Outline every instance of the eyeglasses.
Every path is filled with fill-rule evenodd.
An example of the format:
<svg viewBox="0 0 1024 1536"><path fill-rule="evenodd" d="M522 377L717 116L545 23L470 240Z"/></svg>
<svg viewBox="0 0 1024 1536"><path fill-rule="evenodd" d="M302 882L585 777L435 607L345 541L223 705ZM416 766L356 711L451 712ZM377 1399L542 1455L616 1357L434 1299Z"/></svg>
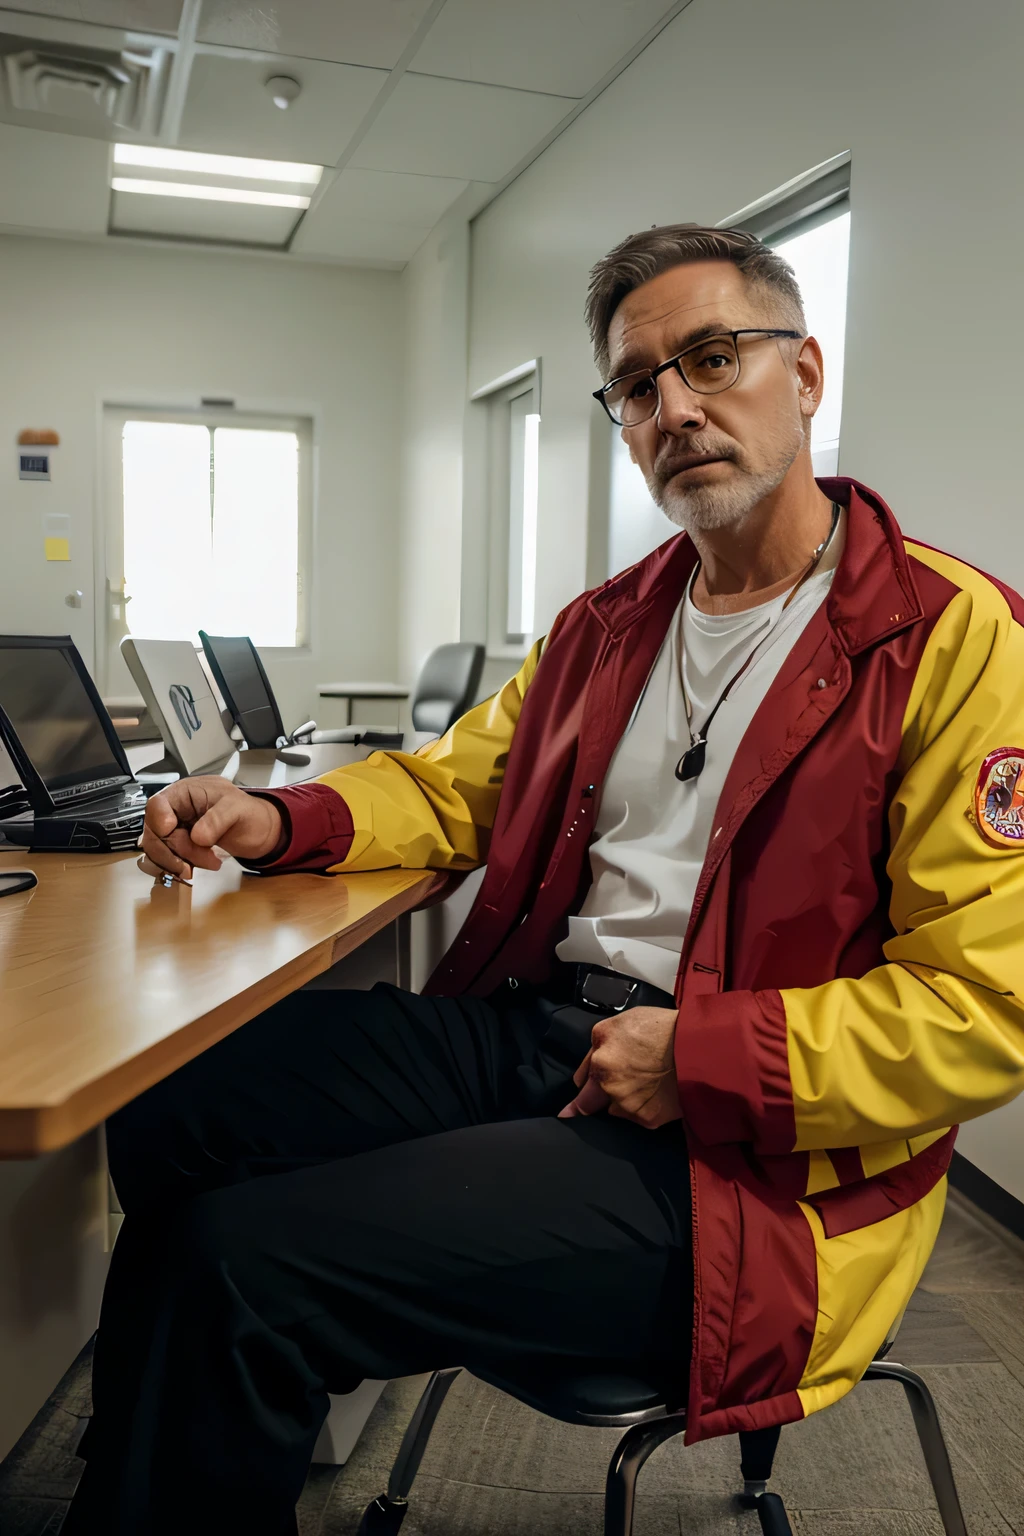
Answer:
<svg viewBox="0 0 1024 1536"><path fill-rule="evenodd" d="M625 427L634 427L653 418L660 408L659 376L670 370L675 371L691 390L699 394L715 394L731 388L740 377L740 355L738 338L746 336L762 339L803 339L802 333L794 330L748 328L712 336L694 344L651 370L641 370L620 376L594 392L594 398L599 401L614 424Z"/></svg>

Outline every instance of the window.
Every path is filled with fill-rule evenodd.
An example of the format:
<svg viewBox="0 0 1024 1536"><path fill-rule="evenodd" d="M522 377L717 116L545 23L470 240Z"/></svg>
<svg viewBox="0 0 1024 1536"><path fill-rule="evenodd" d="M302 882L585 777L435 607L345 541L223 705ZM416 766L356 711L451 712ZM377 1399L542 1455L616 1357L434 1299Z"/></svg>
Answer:
<svg viewBox="0 0 1024 1536"><path fill-rule="evenodd" d="M838 469L843 380L850 218L849 205L840 204L829 210L829 216L795 233L784 232L770 243L791 264L802 292L809 331L821 344L825 368L825 389L819 409L812 422L812 458L816 475L835 475Z"/></svg>
<svg viewBox="0 0 1024 1536"><path fill-rule="evenodd" d="M242 416L223 410L207 416L119 410L108 412L108 473L110 486L107 549L109 601L108 643L114 650L125 632L153 638L196 638L200 626L214 633L250 635L258 647L293 647L306 641L305 565L309 526L310 422L301 420Z"/></svg>
<svg viewBox="0 0 1024 1536"><path fill-rule="evenodd" d="M509 404L509 467L508 560L506 638L509 642L523 641L533 633L535 607L539 437L540 415L535 409L533 385L529 390L512 398Z"/></svg>
<svg viewBox="0 0 1024 1536"><path fill-rule="evenodd" d="M487 648L489 656L511 659L522 656L533 635L535 623L539 449L539 383L535 364L531 364L509 383L499 383L482 393L488 416L488 540L489 550Z"/></svg>
<svg viewBox="0 0 1024 1536"><path fill-rule="evenodd" d="M850 156L842 155L789 184L785 188L725 221L726 225L749 230L777 250L792 266L803 296L808 328L821 344L825 368L825 389L821 405L812 423L812 458L817 475L835 475L838 465L843 382L850 229Z"/></svg>

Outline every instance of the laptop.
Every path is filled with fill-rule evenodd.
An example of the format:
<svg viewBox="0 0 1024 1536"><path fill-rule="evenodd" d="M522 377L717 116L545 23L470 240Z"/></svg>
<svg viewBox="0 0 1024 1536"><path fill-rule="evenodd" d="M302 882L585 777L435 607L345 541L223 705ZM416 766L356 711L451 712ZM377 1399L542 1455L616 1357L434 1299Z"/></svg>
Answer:
<svg viewBox="0 0 1024 1536"><path fill-rule="evenodd" d="M220 708L191 641L145 639L128 636L121 641L121 652L163 741L170 764L183 776L219 772L238 748L225 727Z"/></svg>
<svg viewBox="0 0 1024 1536"><path fill-rule="evenodd" d="M0 636L0 735L26 793L8 798L5 807L17 812L0 820L0 828L8 842L33 848L104 852L135 847L142 830L146 800L145 791L133 776L122 746L79 652L69 636Z"/></svg>
<svg viewBox="0 0 1024 1536"><path fill-rule="evenodd" d="M402 748L402 732L355 726L330 730L317 730L315 721L308 721L289 733L285 732L280 710L257 648L248 636L213 636L200 629L199 635L208 665L226 706L248 747L254 749L279 748L298 742L305 744L359 744L374 748Z"/></svg>

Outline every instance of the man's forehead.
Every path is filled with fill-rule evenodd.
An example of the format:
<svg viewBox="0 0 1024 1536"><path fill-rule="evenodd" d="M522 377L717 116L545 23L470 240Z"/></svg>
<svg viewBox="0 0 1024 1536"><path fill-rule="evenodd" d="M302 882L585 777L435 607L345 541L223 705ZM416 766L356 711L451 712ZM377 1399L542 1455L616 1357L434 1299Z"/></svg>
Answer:
<svg viewBox="0 0 1024 1536"><path fill-rule="evenodd" d="M608 341L614 372L616 360L622 357L646 357L647 351L659 351L658 344L667 331L679 335L695 330L713 318L733 325L747 316L749 301L744 277L732 263L716 261L684 264L670 269L628 293L616 309L609 326Z"/></svg>

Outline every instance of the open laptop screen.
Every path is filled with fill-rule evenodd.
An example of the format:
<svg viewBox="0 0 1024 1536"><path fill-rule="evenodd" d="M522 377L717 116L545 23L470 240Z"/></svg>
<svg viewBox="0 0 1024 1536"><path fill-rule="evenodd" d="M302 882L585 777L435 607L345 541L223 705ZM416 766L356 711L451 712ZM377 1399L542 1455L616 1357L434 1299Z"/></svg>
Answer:
<svg viewBox="0 0 1024 1536"><path fill-rule="evenodd" d="M81 664L72 642L42 637L0 637L0 703L24 751L48 790L53 791L108 778L125 777L126 768L112 745L109 733L79 671Z"/></svg>
<svg viewBox="0 0 1024 1536"><path fill-rule="evenodd" d="M169 754L186 775L219 769L236 749L222 721L220 710L191 641L163 640L127 637L122 642L122 654L160 731Z"/></svg>

